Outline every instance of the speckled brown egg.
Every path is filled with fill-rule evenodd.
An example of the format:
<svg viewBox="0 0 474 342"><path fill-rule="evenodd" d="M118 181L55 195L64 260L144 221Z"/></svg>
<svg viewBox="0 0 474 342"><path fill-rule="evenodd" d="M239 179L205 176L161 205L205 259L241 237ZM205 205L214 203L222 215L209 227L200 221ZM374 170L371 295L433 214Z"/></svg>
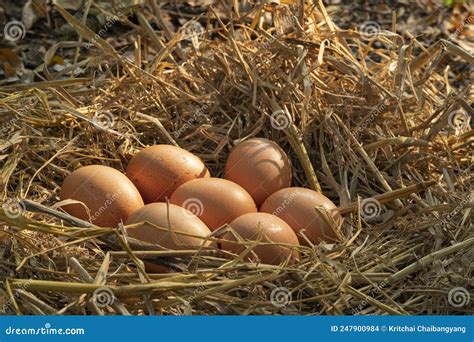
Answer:
<svg viewBox="0 0 474 342"><path fill-rule="evenodd" d="M247 259L256 261L255 255L263 263L276 265L290 258L290 262L294 262L298 255L296 251L292 250L290 246L298 246L299 242L295 233L289 225L281 219L274 215L258 212L260 213L251 213L243 215L233 220L229 225L233 229L224 235L223 239L229 241L222 241L221 245L223 249L227 250L236 254L242 253L247 246L230 241L238 241L242 239L247 242L254 241L261 243L251 250L256 254L250 253L247 255ZM272 245L264 243L274 243Z"/></svg>
<svg viewBox="0 0 474 342"><path fill-rule="evenodd" d="M227 223L244 214L258 211L251 196L242 187L235 183L228 180L216 178L201 178L193 180L182 185L172 194L170 202L183 207L193 212L212 230L214 230Z"/></svg>
<svg viewBox="0 0 474 342"><path fill-rule="evenodd" d="M195 247L203 245L208 247L211 242L204 239L212 233L208 227L197 216L183 208L176 205L164 203L152 203L146 205L135 212L131 215L126 222L126 226L146 221L152 224L165 229L159 229L149 224L145 224L135 227L127 228L127 232L130 237L152 244L156 244L168 249L177 250ZM178 234L177 231L184 234Z"/></svg>
<svg viewBox="0 0 474 342"><path fill-rule="evenodd" d="M240 143L231 150L226 163L224 177L240 185L249 192L258 206L260 206L266 198L278 190L291 186L292 174L291 162L281 147L273 141L262 138L251 138Z"/></svg>
<svg viewBox="0 0 474 342"><path fill-rule="evenodd" d="M130 214L142 207L144 204L139 192L131 181L123 174L117 170L106 166L98 165L90 165L78 169L67 176L62 185L60 195L61 200L69 199L81 202L84 204L68 204L61 207L71 215L90 222L98 226L105 227L116 227L119 222L127 220Z"/></svg>
<svg viewBox="0 0 474 342"><path fill-rule="evenodd" d="M146 203L161 202L170 197L173 192L181 185L191 180L206 177L210 177L209 171L201 159L189 152L181 148L175 146L162 144L151 146L142 150L131 159L126 170L127 175L138 189Z"/></svg>
<svg viewBox="0 0 474 342"><path fill-rule="evenodd" d="M329 225L320 216L315 207L320 206L329 211L337 224L341 222L342 218L333 202L323 195L319 193L309 189L297 187L291 187L280 190L269 196L261 206L260 211L273 214L279 217L291 226L297 234L302 245L307 245L306 240L298 233L304 230L304 235L313 243L317 243L322 240L333 243L336 239L336 235Z"/></svg>

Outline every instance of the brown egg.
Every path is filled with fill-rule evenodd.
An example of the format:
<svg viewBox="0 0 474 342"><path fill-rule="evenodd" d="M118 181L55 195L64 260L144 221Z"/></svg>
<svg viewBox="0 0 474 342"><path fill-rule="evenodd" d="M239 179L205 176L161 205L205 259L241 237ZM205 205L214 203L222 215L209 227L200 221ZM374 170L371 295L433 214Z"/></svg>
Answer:
<svg viewBox="0 0 474 342"><path fill-rule="evenodd" d="M168 145L153 145L142 150L131 159L128 165L126 173L141 193L145 203L161 202L170 197L173 192L181 185L191 180L204 177L210 177L209 171L201 159L189 152L176 146Z"/></svg>
<svg viewBox="0 0 474 342"><path fill-rule="evenodd" d="M273 141L262 138L253 138L244 141L234 147L229 155L225 168L225 178L234 182L240 185L249 192L259 207L267 197L279 190L291 186L292 174L291 162L281 147Z"/></svg>
<svg viewBox="0 0 474 342"><path fill-rule="evenodd" d="M335 242L336 236L330 226L328 226L315 209L316 206L322 206L331 213L337 224L341 222L342 218L336 210L335 204L325 196L319 193L309 189L297 187L292 187L277 191L265 200L260 209L261 212L270 213L279 217L289 224L297 234L302 245L307 245L306 240L297 233L304 229L305 236L314 244L323 240L330 242Z"/></svg>
<svg viewBox="0 0 474 342"><path fill-rule="evenodd" d="M200 178L186 183L180 186L171 196L170 202L183 207L189 210L201 218L212 231L227 223L229 223L234 219L244 214L258 211L252 198L242 187L235 183L228 180L216 178Z"/></svg>
<svg viewBox="0 0 474 342"><path fill-rule="evenodd" d="M144 204L139 192L130 180L123 174L117 170L106 166L98 165L90 165L78 169L67 176L62 185L60 195L61 200L71 199L82 202L88 208L89 214L83 205L79 204L69 204L61 207L71 215L90 222L101 227L116 227L119 222L127 220L130 214L142 207Z"/></svg>
<svg viewBox="0 0 474 342"><path fill-rule="evenodd" d="M295 233L289 225L275 215L261 213L251 213L243 215L235 219L229 224L233 231L245 241L258 241L269 243L284 244L298 246L299 242ZM279 264L290 257L294 261L298 255L297 251L292 251L290 247L279 245L257 245L253 250L261 262L268 264ZM223 241L222 248L231 252L238 254L242 253L246 247L240 244ZM230 231L224 235L223 239L233 241L238 241L236 234ZM248 253L248 259L254 259L252 253ZM261 239L259 241L259 235L261 235Z"/></svg>
<svg viewBox="0 0 474 342"><path fill-rule="evenodd" d="M148 273L166 273L173 272L173 269L164 265L161 265L156 263L145 261L143 261L145 270Z"/></svg>
<svg viewBox="0 0 474 342"><path fill-rule="evenodd" d="M168 249L177 250L201 246L209 246L212 241L206 241L204 238L211 234L209 228L196 216L183 208L172 204L162 203L152 203L146 205L132 214L125 223L129 225L146 221L167 230L158 229L151 225L147 224L132 228L128 228L127 232L130 237L153 244L156 244ZM175 232L180 232L194 236L178 234Z"/></svg>

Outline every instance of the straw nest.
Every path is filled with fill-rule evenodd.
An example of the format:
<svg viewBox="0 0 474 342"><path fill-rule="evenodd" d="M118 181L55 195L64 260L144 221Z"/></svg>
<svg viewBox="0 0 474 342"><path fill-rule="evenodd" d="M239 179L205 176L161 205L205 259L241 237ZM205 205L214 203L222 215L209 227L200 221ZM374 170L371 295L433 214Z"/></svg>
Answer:
<svg viewBox="0 0 474 342"><path fill-rule="evenodd" d="M3 312L17 314L393 314L473 314L469 298L473 298L472 267L474 244L472 206L472 132L469 119L473 97L469 73L472 55L449 40L438 39L427 48L417 38L382 30L376 37L356 30L343 30L334 24L321 2L295 8L284 5L255 5L244 13L218 11L214 7L191 23L202 30L165 31L162 37L148 25L147 18L160 9L134 8L137 24L120 15L119 24L135 28L130 34L140 38L127 50L116 48L59 7L58 11L85 40L94 43L86 52L83 43L60 43L65 50L83 46L77 62L84 71L80 78L66 76L75 66L31 85L4 86L0 93L3 208L0 253ZM242 256L228 255L217 250L177 251L160 250L125 238L123 230L100 228L72 219L55 207L63 178L76 168L90 164L104 164L123 171L130 157L144 146L161 143L176 144L203 158L215 176L221 176L229 148L241 139L258 135L278 142L293 160L295 185L318 189L340 206L345 218L340 228L340 243L299 247L302 257L298 264L274 266L242 262ZM139 257L170 267L170 273L145 273Z"/></svg>

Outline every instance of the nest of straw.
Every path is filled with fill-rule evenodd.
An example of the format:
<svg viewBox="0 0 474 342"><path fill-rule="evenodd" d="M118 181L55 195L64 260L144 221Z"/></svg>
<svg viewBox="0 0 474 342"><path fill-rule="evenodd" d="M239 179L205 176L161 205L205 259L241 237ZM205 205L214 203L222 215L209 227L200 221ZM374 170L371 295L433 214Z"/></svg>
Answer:
<svg viewBox="0 0 474 342"><path fill-rule="evenodd" d="M321 2L294 9L285 5L255 5L244 13L229 13L225 20L213 7L197 20L205 30L189 36L181 31L165 39L146 25L146 8L135 8L140 26L136 28L138 39L129 51L119 51L61 8L56 9L85 40L95 43L87 58L78 61L90 76L70 78L60 74L31 85L4 86L0 93L3 209L1 212L0 275L3 312L13 314L212 314L473 314L469 300L453 306L452 290L463 289L462 295L473 298L472 265L474 245L472 205L472 152L473 132L470 125L450 126L453 110L472 114L473 94L468 75L460 79L446 65L446 59L455 66L473 64L472 54L448 40L439 39L427 49L413 36L408 40L393 32L381 31L375 39L355 30L342 30L334 23ZM54 208L63 178L78 167L90 164L104 164L123 171L130 157L144 146L161 143L176 144L203 158L215 176L221 176L228 151L237 141L254 136L266 137L280 143L294 164L294 184L321 191L345 210L339 243L300 247L301 260L295 264L269 265L245 262L243 256L229 255L213 249L178 251L159 250L128 241L122 230L99 228L74 219ZM145 272L141 259L168 266L170 272L153 274ZM376 198L376 214L364 212L364 200ZM11 206L16 205L20 215L12 215ZM270 25L263 19L271 14ZM74 43L64 47L76 49Z"/></svg>

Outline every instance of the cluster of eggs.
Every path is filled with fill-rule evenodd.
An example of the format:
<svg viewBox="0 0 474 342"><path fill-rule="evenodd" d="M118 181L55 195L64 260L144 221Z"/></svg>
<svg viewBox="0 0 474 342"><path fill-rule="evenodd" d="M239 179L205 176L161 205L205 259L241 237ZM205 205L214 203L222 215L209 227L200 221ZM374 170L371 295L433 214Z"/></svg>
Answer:
<svg viewBox="0 0 474 342"><path fill-rule="evenodd" d="M332 214L336 222L341 220L334 204L322 194L305 188L291 187L292 171L290 160L281 147L273 141L261 138L253 138L241 142L232 149L225 166L224 178L211 177L209 170L201 159L189 152L178 147L169 145L155 145L143 149L131 159L124 174L110 167L98 165L85 166L67 176L61 188L60 200L66 200L63 207L69 214L103 227L116 227L122 220L127 227L127 234L134 238L170 249L183 249L191 247L212 245L209 239L211 232L227 224L229 228L222 238L221 248L237 254L245 250L245 242L257 242L247 258L271 264L277 264L285 260L295 260L297 256L293 246L322 240L331 241L335 239L334 231L314 208L321 205Z"/></svg>

